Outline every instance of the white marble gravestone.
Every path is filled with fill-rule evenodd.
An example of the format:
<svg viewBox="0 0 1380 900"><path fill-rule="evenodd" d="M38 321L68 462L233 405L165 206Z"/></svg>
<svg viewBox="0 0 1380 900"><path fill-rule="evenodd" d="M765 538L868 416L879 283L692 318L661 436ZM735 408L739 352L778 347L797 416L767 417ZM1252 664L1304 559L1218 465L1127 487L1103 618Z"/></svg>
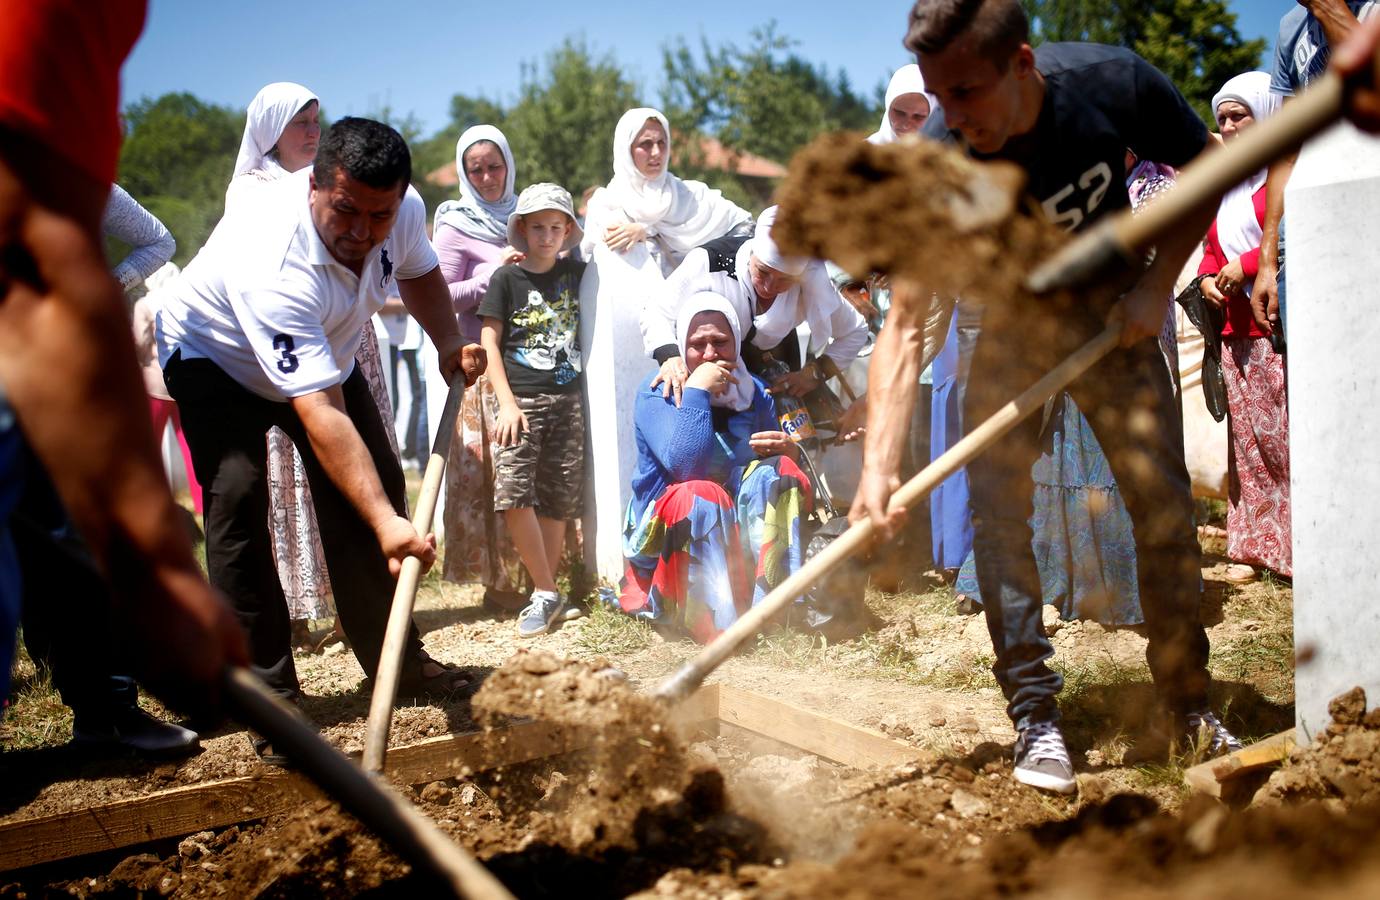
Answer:
<svg viewBox="0 0 1380 900"><path fill-rule="evenodd" d="M1296 718L1304 737L1315 735L1328 723L1327 703L1332 697L1358 684L1366 689L1371 707L1380 702L1380 140L1343 123L1325 133L1303 149L1286 193L1288 368L1292 485L1295 641L1300 656L1296 671Z"/></svg>

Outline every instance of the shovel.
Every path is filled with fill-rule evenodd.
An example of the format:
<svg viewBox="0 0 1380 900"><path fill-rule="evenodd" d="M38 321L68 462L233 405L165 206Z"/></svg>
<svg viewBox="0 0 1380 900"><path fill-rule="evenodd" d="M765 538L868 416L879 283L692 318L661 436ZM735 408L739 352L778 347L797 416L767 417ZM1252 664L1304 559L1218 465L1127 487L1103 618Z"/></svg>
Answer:
<svg viewBox="0 0 1380 900"><path fill-rule="evenodd" d="M843 561L864 549L871 542L875 530L870 517L855 524L789 577L691 659L659 685L654 695L674 704L694 692L709 674L767 623ZM938 485L985 450L1018 423L1039 409L1050 399L1119 344L1120 325L1108 327L979 426L898 489L891 497L890 510L907 509L932 491Z"/></svg>
<svg viewBox="0 0 1380 900"><path fill-rule="evenodd" d="M1216 205L1224 193L1264 167L1291 152L1342 117L1345 86L1342 77L1330 71L1272 117L1250 128L1227 147L1211 152L1185 169L1174 188L1132 217L1128 208L1071 241L1030 273L1026 285L1036 293L1084 285L1116 269L1138 264L1148 249L1206 204Z"/></svg>
<svg viewBox="0 0 1380 900"><path fill-rule="evenodd" d="M429 874L451 889L455 896L487 900L512 900L512 896L496 878L380 778L364 771L322 739L295 711L246 668L234 667L227 669L222 682L227 701L235 716L270 740L276 750L286 753L301 771L387 843L416 870Z"/></svg>
<svg viewBox="0 0 1380 900"><path fill-rule="evenodd" d="M395 591L375 679L366 728L362 765L367 772L382 772L387 749L387 741L410 629L416 594L422 573L422 564L418 558L410 556L403 560ZM452 379L411 522L418 534L425 535L431 528L450 444L464 390L464 373L458 369Z"/></svg>

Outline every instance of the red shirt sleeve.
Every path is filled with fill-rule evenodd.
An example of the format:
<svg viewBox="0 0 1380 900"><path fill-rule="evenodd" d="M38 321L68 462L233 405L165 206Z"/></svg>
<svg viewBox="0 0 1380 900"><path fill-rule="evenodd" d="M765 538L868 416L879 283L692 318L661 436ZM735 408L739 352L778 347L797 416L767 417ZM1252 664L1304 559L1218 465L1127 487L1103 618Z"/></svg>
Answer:
<svg viewBox="0 0 1380 900"><path fill-rule="evenodd" d="M0 125L34 137L82 172L108 185L114 179L121 135L119 116L119 70L142 30L146 13L146 0L23 0L7 4L0 20Z"/></svg>

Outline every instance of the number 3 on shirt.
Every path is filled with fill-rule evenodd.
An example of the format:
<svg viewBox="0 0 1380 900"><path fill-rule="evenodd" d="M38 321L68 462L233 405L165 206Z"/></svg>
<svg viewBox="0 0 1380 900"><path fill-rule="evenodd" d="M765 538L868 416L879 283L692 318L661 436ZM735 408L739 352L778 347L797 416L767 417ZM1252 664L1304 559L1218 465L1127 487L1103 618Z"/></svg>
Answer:
<svg viewBox="0 0 1380 900"><path fill-rule="evenodd" d="M285 374L289 374L297 370L299 366L299 361L293 352L295 345L293 338L287 334L276 334L273 339L273 348L281 353L281 357L277 362L277 368Z"/></svg>
<svg viewBox="0 0 1380 900"><path fill-rule="evenodd" d="M1072 231L1078 228L1086 215L1090 215L1102 202L1111 184L1112 174L1110 167L1105 161L1100 163L1083 173L1078 180L1077 188L1091 192L1087 201L1086 210L1073 206L1067 209L1060 210L1059 206L1075 192L1075 185L1069 184L1059 191L1042 202L1044 212L1051 222Z"/></svg>

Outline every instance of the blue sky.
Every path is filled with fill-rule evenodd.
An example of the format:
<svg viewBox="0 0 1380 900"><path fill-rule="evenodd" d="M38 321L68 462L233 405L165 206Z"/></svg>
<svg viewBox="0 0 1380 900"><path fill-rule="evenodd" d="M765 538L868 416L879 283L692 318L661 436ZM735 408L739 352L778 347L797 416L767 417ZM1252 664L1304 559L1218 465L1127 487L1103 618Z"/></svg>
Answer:
<svg viewBox="0 0 1380 900"><path fill-rule="evenodd" d="M613 54L650 103L658 98L662 47L681 36L695 48L701 38L747 44L750 29L774 19L780 32L798 41L797 51L807 59L846 71L856 88L868 93L908 59L900 45L909 5L905 0L853 0L847 3L705 0L689 3L623 2L568 3L476 2L472 0L341 0L325 5L242 0L226 3L151 0L146 28L123 72L125 101L183 89L212 102L243 108L262 85L279 79L301 82L320 95L329 116L376 113L386 106L399 115L414 113L428 135L447 123L450 97L457 92L508 101L518 90L523 62L536 62L567 36L583 37L594 52ZM1296 0L1230 0L1243 35L1273 40L1280 17Z"/></svg>

